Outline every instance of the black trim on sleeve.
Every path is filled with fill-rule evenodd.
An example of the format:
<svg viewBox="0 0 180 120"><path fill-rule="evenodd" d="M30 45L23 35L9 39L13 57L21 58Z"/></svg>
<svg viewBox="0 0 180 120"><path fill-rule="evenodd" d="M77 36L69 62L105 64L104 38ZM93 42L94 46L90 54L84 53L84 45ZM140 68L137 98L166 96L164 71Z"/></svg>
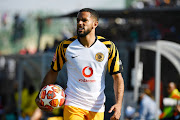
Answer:
<svg viewBox="0 0 180 120"><path fill-rule="evenodd" d="M122 72L118 71L116 72L110 73L110 75L112 75L117 74Z"/></svg>
<svg viewBox="0 0 180 120"><path fill-rule="evenodd" d="M120 67L119 71L115 72L110 72L109 74L111 75L119 73L122 73L123 71L123 65L118 66Z"/></svg>
<svg viewBox="0 0 180 120"><path fill-rule="evenodd" d="M54 70L52 65L51 64L51 69L55 72L59 72L55 70Z"/></svg>

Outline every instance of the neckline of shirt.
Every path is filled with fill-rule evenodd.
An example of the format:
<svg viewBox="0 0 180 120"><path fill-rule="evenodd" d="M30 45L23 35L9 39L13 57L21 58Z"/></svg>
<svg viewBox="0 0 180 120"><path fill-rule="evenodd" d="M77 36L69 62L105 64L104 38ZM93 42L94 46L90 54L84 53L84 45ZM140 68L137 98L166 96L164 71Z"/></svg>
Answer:
<svg viewBox="0 0 180 120"><path fill-rule="evenodd" d="M86 48L90 48L95 44L97 40L97 36L95 36L95 40L93 44L89 47L85 47ZM80 41L78 36L78 38L77 39L82 46L84 47L84 46Z"/></svg>

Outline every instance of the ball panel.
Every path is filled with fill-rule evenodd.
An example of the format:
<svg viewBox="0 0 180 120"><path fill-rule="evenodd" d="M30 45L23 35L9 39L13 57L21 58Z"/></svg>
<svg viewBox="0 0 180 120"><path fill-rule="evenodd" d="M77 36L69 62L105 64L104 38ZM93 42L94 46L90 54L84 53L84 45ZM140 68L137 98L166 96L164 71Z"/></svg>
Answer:
<svg viewBox="0 0 180 120"><path fill-rule="evenodd" d="M62 90L57 86L55 86L52 88L54 92L58 93Z"/></svg>
<svg viewBox="0 0 180 120"><path fill-rule="evenodd" d="M57 107L59 103L59 100L58 99L54 99L50 101L50 105L53 107Z"/></svg>
<svg viewBox="0 0 180 120"><path fill-rule="evenodd" d="M47 95L47 99L52 99L57 96L56 95L54 92L54 91L48 91Z"/></svg>
<svg viewBox="0 0 180 120"><path fill-rule="evenodd" d="M65 95L64 90L62 90L61 95L62 96L65 98Z"/></svg>
<svg viewBox="0 0 180 120"><path fill-rule="evenodd" d="M59 106L62 106L64 103L65 99L63 97L61 100L60 98Z"/></svg>
<svg viewBox="0 0 180 120"><path fill-rule="evenodd" d="M46 94L46 90L43 90L40 95L40 98L45 99Z"/></svg>
<svg viewBox="0 0 180 120"><path fill-rule="evenodd" d="M53 107L48 105L46 105L44 106L51 110L53 110Z"/></svg>
<svg viewBox="0 0 180 120"><path fill-rule="evenodd" d="M40 103L43 107L44 105L44 101L43 103L42 99L40 99Z"/></svg>

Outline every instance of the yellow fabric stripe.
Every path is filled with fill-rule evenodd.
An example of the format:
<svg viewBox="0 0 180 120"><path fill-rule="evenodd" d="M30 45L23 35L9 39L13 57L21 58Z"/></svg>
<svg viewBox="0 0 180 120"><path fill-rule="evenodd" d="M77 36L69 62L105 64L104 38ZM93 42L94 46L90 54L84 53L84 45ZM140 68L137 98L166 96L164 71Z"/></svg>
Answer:
<svg viewBox="0 0 180 120"><path fill-rule="evenodd" d="M117 51L116 55L117 53L116 58L115 64L113 72L115 72L119 71L120 66L119 63L119 53L116 47L116 53Z"/></svg>
<svg viewBox="0 0 180 120"><path fill-rule="evenodd" d="M105 39L105 38L101 36L97 36L97 39Z"/></svg>
<svg viewBox="0 0 180 120"><path fill-rule="evenodd" d="M102 43L106 44L104 45L111 44L111 42L109 41L103 41Z"/></svg>

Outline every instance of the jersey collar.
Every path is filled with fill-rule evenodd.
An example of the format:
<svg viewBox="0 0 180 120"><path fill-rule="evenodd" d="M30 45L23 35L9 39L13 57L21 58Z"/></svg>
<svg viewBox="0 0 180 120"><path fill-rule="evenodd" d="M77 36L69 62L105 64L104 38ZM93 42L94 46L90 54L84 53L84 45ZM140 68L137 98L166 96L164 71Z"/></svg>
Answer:
<svg viewBox="0 0 180 120"><path fill-rule="evenodd" d="M95 41L94 42L89 48L93 46L97 40L97 36L95 36ZM80 41L78 36L78 40L81 45L84 46Z"/></svg>

